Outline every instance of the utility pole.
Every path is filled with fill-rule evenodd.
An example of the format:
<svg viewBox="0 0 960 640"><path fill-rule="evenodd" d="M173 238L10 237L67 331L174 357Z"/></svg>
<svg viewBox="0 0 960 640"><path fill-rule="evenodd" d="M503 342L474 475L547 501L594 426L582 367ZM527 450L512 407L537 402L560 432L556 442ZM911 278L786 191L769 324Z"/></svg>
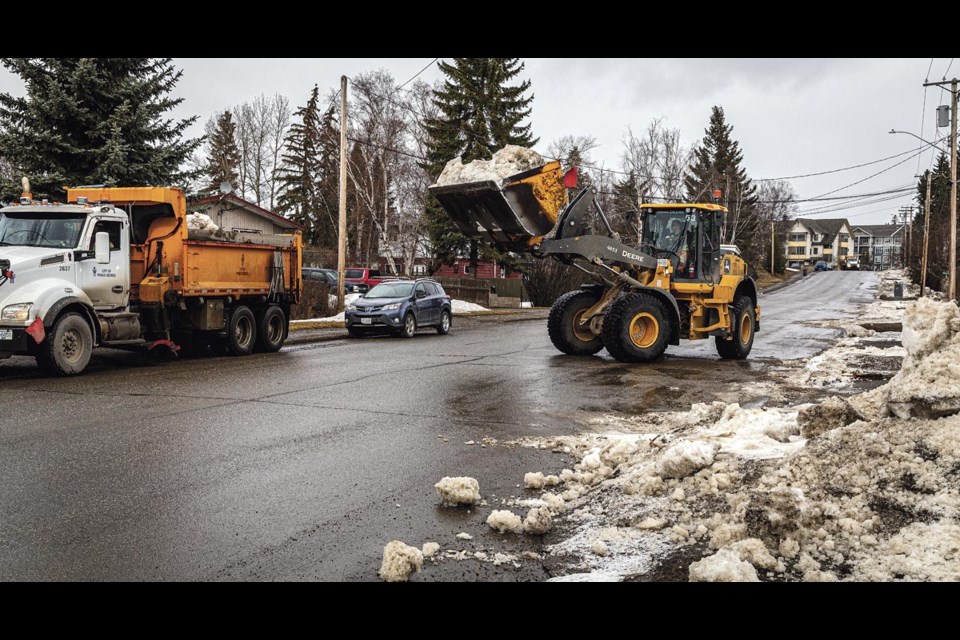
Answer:
<svg viewBox="0 0 960 640"><path fill-rule="evenodd" d="M926 288L927 266L929 239L930 211L931 203L931 173L928 169L926 172L926 193L924 211L924 227L923 248L921 272L921 296L923 296Z"/></svg>
<svg viewBox="0 0 960 640"><path fill-rule="evenodd" d="M950 194L950 246L949 283L947 294L949 300L956 300L956 284L957 236L957 116L958 94L958 79L954 78L949 82L951 95L951 123L950 154L951 158L950 167L951 171ZM949 83L945 79L940 82L926 82L924 86L936 85L941 87Z"/></svg>
<svg viewBox="0 0 960 640"><path fill-rule="evenodd" d="M899 211L903 218L904 242L902 245L902 259L905 267L909 266L910 256L910 251L911 233L910 220L912 219L914 207L912 206L902 206Z"/></svg>
<svg viewBox="0 0 960 640"><path fill-rule="evenodd" d="M340 311L344 311L344 295L346 259L346 242L347 172L347 78L344 74L341 78L340 125L340 165L339 188L339 224L338 247L338 277L337 306Z"/></svg>
<svg viewBox="0 0 960 640"><path fill-rule="evenodd" d="M771 247L770 268L770 272L773 276L775 272L775 222L771 220Z"/></svg>

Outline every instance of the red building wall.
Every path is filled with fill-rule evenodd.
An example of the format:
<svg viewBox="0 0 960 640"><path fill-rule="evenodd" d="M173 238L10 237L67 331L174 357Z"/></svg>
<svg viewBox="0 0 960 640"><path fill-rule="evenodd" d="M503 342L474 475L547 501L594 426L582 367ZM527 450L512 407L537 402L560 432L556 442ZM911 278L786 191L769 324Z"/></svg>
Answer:
<svg viewBox="0 0 960 640"><path fill-rule="evenodd" d="M508 272L505 274L501 266L492 261L484 260L479 260L477 269L479 279L492 279L496 278L519 279L521 276L519 272ZM462 259L458 259L454 265L444 265L437 271L433 275L437 277L447 277L462 278L474 276L469 271L470 260L467 257Z"/></svg>

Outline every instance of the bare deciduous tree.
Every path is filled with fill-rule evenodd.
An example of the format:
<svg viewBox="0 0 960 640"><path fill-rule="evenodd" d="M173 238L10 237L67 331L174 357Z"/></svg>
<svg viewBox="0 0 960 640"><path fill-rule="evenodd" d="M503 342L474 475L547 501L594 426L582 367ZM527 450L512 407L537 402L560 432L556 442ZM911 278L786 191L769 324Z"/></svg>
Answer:
<svg viewBox="0 0 960 640"><path fill-rule="evenodd" d="M241 157L238 191L247 199L261 206L272 208L275 203L279 184L277 171L282 157L283 141L290 124L291 111L288 99L280 95L269 96L261 95L234 108L234 117L237 123L237 144Z"/></svg>
<svg viewBox="0 0 960 640"><path fill-rule="evenodd" d="M666 128L662 117L653 120L642 134L636 135L630 127L623 139L624 150L621 156L621 166L624 172L633 174L636 181L635 189L643 200L678 201L683 199L684 177L690 161L690 148L682 146L679 129Z"/></svg>

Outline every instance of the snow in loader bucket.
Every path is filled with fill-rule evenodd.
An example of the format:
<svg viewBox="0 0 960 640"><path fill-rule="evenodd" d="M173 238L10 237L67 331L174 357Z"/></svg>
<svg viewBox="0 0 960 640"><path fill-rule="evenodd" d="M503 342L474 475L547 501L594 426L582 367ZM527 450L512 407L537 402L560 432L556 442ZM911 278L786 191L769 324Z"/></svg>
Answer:
<svg viewBox="0 0 960 640"><path fill-rule="evenodd" d="M566 202L566 193L561 180L561 167L559 162L551 162L542 166L515 174L501 180L485 180L467 183L431 186L429 190L463 233L471 238L488 239L499 245L514 245L519 248L528 246L531 240L545 235L555 226L558 212Z"/></svg>

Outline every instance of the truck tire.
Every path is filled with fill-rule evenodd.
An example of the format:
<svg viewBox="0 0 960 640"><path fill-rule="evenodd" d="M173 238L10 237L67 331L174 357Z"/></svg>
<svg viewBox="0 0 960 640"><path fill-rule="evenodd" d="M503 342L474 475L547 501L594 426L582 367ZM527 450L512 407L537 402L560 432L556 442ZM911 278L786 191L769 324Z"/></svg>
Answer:
<svg viewBox="0 0 960 640"><path fill-rule="evenodd" d="M595 335L588 330L577 328L576 323L580 318L583 312L593 306L599 301L600 297L596 292L588 290L577 290L566 293L556 300L551 309L548 320L548 334L555 347L562 352L569 355L593 355L603 349L604 345L603 338Z"/></svg>
<svg viewBox="0 0 960 640"><path fill-rule="evenodd" d="M663 302L652 296L640 293L621 296L608 309L604 319L602 335L604 343L610 355L620 362L650 362L659 359L666 350L671 335L670 316Z"/></svg>
<svg viewBox="0 0 960 640"><path fill-rule="evenodd" d="M749 296L739 294L735 299L730 311L732 318L732 341L720 336L715 337L716 346L719 356L724 359L746 359L752 349L755 333L755 310L753 302Z"/></svg>
<svg viewBox="0 0 960 640"><path fill-rule="evenodd" d="M273 353L279 351L283 346L286 336L286 328L287 322L284 312L279 306L271 305L260 311L257 315L256 351L260 352Z"/></svg>
<svg viewBox="0 0 960 640"><path fill-rule="evenodd" d="M243 356L251 354L257 341L257 328L255 316L248 307L241 305L235 308L230 315L227 328L226 345L227 354L235 356Z"/></svg>
<svg viewBox="0 0 960 640"><path fill-rule="evenodd" d="M69 376L81 374L89 363L93 348L93 334L87 321L81 314L70 312L58 318L42 343L37 346L36 359L40 367L48 373L59 376Z"/></svg>

